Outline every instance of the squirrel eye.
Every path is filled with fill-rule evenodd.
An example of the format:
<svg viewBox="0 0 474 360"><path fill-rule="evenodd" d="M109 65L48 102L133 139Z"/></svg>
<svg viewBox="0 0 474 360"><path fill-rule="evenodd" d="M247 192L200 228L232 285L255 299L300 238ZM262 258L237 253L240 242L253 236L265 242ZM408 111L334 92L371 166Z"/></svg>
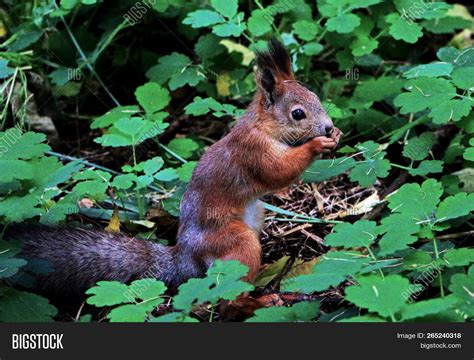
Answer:
<svg viewBox="0 0 474 360"><path fill-rule="evenodd" d="M306 118L306 116L303 110L299 109L296 109L292 111L291 114L294 120L301 120L305 118Z"/></svg>

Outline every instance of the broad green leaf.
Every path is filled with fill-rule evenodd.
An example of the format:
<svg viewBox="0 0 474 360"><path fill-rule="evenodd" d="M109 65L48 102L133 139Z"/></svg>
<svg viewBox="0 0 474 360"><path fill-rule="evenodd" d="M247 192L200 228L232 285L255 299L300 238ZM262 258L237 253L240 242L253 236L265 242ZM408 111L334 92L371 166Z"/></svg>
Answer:
<svg viewBox="0 0 474 360"><path fill-rule="evenodd" d="M349 286L345 290L345 298L360 308L364 308L371 312L375 312L383 317L392 317L404 307L406 303L403 293L407 291L410 285L409 280L399 275L391 275L381 278L380 275L369 275L356 278L358 285Z"/></svg>
<svg viewBox="0 0 474 360"><path fill-rule="evenodd" d="M225 21L223 17L218 13L214 11L208 10L197 10L187 14L186 18L183 20L183 24L190 25L194 28L198 28L205 27L220 23Z"/></svg>
<svg viewBox="0 0 474 360"><path fill-rule="evenodd" d="M216 260L212 266L207 270L205 278L196 278L190 279L179 287L178 293L174 298L173 304L175 308L187 311L191 311L194 305L208 303L216 304L219 299L229 300L233 300L243 292L252 290L253 286L239 279L248 273L248 267L235 260L224 261Z"/></svg>
<svg viewBox="0 0 474 360"><path fill-rule="evenodd" d="M379 256L385 256L390 255L400 250L406 249L411 244L417 241L418 239L415 235L420 229L420 225L415 222L409 215L396 213L382 219L378 232L383 235L379 242L380 249Z"/></svg>
<svg viewBox="0 0 474 360"><path fill-rule="evenodd" d="M111 126L117 121L123 118L130 118L140 111L139 110L138 106L119 106L109 111L105 114L97 118L92 122L91 127L93 129L101 128L105 128Z"/></svg>
<svg viewBox="0 0 474 360"><path fill-rule="evenodd" d="M439 105L432 108L430 115L432 117L435 124L444 124L450 121L458 121L462 118L466 116L470 113L473 102L468 99L453 99L451 100L447 100Z"/></svg>
<svg viewBox="0 0 474 360"><path fill-rule="evenodd" d="M362 269L365 265L369 263L369 259L363 256L359 253L351 252L330 252L323 255L323 259L314 266L311 274L307 274L288 279L282 282L282 290L286 291L308 293L326 290L333 286L337 286L344 281L349 276L353 276Z"/></svg>
<svg viewBox="0 0 474 360"><path fill-rule="evenodd" d="M57 315L57 309L49 303L48 299L35 294L17 290L10 287L5 287L0 290L0 321L5 322L36 322L40 323L48 322L52 322L52 318Z"/></svg>
<svg viewBox="0 0 474 360"><path fill-rule="evenodd" d="M453 71L452 76L452 80L455 85L459 88L466 90L474 91L474 67L470 66L468 67L463 67L457 68Z"/></svg>
<svg viewBox="0 0 474 360"><path fill-rule="evenodd" d="M228 18L232 18L237 14L238 6L238 0L211 0L211 4L214 9L222 15Z"/></svg>
<svg viewBox="0 0 474 360"><path fill-rule="evenodd" d="M301 20L297 20L292 26L295 34L301 39L305 41L309 41L314 40L319 30L319 28L315 21Z"/></svg>
<svg viewBox="0 0 474 360"><path fill-rule="evenodd" d="M407 157L413 160L422 160L426 158L429 154L429 152L433 146L437 142L433 132L424 132L419 136L415 136L409 139L405 145L402 154Z"/></svg>
<svg viewBox="0 0 474 360"><path fill-rule="evenodd" d="M153 113L163 109L168 105L171 99L168 90L162 88L159 84L150 82L137 88L135 92L136 99L143 109L148 113Z"/></svg>
<svg viewBox="0 0 474 360"><path fill-rule="evenodd" d="M295 304L290 307L282 306L272 306L267 308L257 309L254 316L251 318L246 320L246 322L309 322L317 316L319 308L319 302L301 302Z"/></svg>
<svg viewBox="0 0 474 360"><path fill-rule="evenodd" d="M198 320L185 315L185 313L181 312L173 312L154 318L152 318L149 322L165 323L176 322L195 323L199 322Z"/></svg>
<svg viewBox="0 0 474 360"><path fill-rule="evenodd" d="M359 220L352 224L346 223L337 224L334 228L332 233L326 236L325 243L330 246L337 247L342 247L346 249L361 247L369 247L375 240L377 236L377 225L375 221Z"/></svg>
<svg viewBox="0 0 474 360"><path fill-rule="evenodd" d="M469 265L474 262L474 249L470 248L459 248L455 249L450 249L445 252L443 257L448 267L465 266Z"/></svg>
<svg viewBox="0 0 474 360"><path fill-rule="evenodd" d="M272 30L271 25L274 20L271 12L259 9L255 9L257 10L252 11L251 15L249 18L247 23L248 29L252 35L257 36L261 36L271 31Z"/></svg>
<svg viewBox="0 0 474 360"><path fill-rule="evenodd" d="M442 194L443 193L442 184L433 179L428 179L421 185L413 183L406 184L404 185L394 193L391 194L388 199L389 203L388 206L392 211L404 214L418 221L431 219L433 216Z"/></svg>
<svg viewBox="0 0 474 360"><path fill-rule="evenodd" d="M106 317L112 322L144 322L151 311L153 311L156 306L163 302L163 298L137 304L130 304L119 306L113 309Z"/></svg>
<svg viewBox="0 0 474 360"><path fill-rule="evenodd" d="M193 140L189 138L176 138L172 140L171 140L169 144L167 145L169 149L181 156L185 158L190 158L193 154L199 147L199 145Z"/></svg>
<svg viewBox="0 0 474 360"><path fill-rule="evenodd" d="M401 107L400 113L404 114L421 111L428 108L431 109L443 104L451 99L456 95L456 91L453 85L447 80L438 78L419 77L419 78L410 80L405 84L405 88L410 92L405 92L397 96L394 101L395 106Z"/></svg>
<svg viewBox="0 0 474 360"><path fill-rule="evenodd" d="M453 70L453 66L451 63L443 62L438 62L434 63L426 64L416 66L407 71L402 74L409 79L421 77L423 76L428 77L436 77L449 76Z"/></svg>
<svg viewBox="0 0 474 360"><path fill-rule="evenodd" d="M4 59L0 59L0 79L4 79L14 74L15 70L12 68L8 67L8 60Z"/></svg>
<svg viewBox="0 0 474 360"><path fill-rule="evenodd" d="M379 145L370 140L361 144L357 145L357 149L363 153L364 160L357 162L349 174L350 180L354 182L357 181L361 186L366 187L373 185L376 181L378 177L383 178L388 176L391 165L388 160L384 159L386 152L379 149Z"/></svg>
<svg viewBox="0 0 474 360"><path fill-rule="evenodd" d="M306 170L303 174L302 178L304 182L320 182L331 178L339 175L350 169L354 166L355 162L354 158L346 157L341 158L318 160L314 161Z"/></svg>
<svg viewBox="0 0 474 360"><path fill-rule="evenodd" d="M408 171L410 175L415 176L424 176L428 174L435 173L441 173L443 170L443 166L444 162L440 160L424 160L419 164L417 168L414 168Z"/></svg>
<svg viewBox="0 0 474 360"><path fill-rule="evenodd" d="M465 302L471 307L471 312L474 305L474 265L471 265L467 274L463 274L459 273L452 276L450 282L449 289L456 297Z"/></svg>
<svg viewBox="0 0 474 360"><path fill-rule="evenodd" d="M99 281L97 285L87 290L86 293L88 295L93 295L87 299L87 303L98 307L115 305L130 302L130 298L127 296L128 286L124 284L117 281Z"/></svg>
<svg viewBox="0 0 474 360"><path fill-rule="evenodd" d="M9 129L4 132L0 132L0 137L2 144L0 147L1 160L30 159L41 156L47 151L52 150L49 146L43 143L47 137L44 134L29 132L24 133L19 129L15 127Z"/></svg>
<svg viewBox="0 0 474 360"><path fill-rule="evenodd" d="M186 183L190 181L194 170L197 164L197 162L193 161L189 161L180 167L176 169L176 173L178 174L180 180Z"/></svg>
<svg viewBox="0 0 474 360"><path fill-rule="evenodd" d="M335 17L330 18L326 23L326 26L329 31L333 31L344 34L352 32L356 27L360 25L360 19L357 15L350 13L346 14L340 14Z"/></svg>
<svg viewBox="0 0 474 360"><path fill-rule="evenodd" d="M397 40L402 40L408 43L413 44L417 42L419 38L423 36L422 30L421 26L414 22L409 22L396 13L391 13L386 17L386 21L391 24L389 30L390 35Z"/></svg>
<svg viewBox="0 0 474 360"><path fill-rule="evenodd" d="M412 320L418 318L439 313L450 309L460 301L453 296L448 296L444 298L438 298L426 300L418 302L411 304L407 304L401 311L402 321Z"/></svg>
<svg viewBox="0 0 474 360"><path fill-rule="evenodd" d="M438 221L444 221L468 215L474 210L474 194L469 194L462 192L455 195L448 197L441 202L436 212L436 217Z"/></svg>

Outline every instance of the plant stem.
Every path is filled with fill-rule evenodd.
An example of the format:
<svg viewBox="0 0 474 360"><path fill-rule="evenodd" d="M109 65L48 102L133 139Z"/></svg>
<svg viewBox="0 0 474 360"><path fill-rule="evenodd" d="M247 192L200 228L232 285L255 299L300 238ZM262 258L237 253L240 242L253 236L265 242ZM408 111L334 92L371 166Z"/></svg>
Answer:
<svg viewBox="0 0 474 360"><path fill-rule="evenodd" d="M368 245L366 248L373 261L377 262L377 259L372 251ZM378 270L382 278L383 279L384 279L384 275L382 269L379 268Z"/></svg>
<svg viewBox="0 0 474 360"><path fill-rule="evenodd" d="M144 207L143 200L140 189L136 189L137 202L139 210L139 214L140 220L143 216L144 212ZM135 144L132 144L132 151L134 167L138 166L137 165ZM133 138L132 136L132 140L134 140ZM135 172L136 172L135 168L134 171Z"/></svg>
<svg viewBox="0 0 474 360"><path fill-rule="evenodd" d="M439 266L437 266L437 270L439 281L440 290L441 296L443 299L445 297L444 288L444 286L441 272L439 268ZM438 248L437 244L436 239L433 239L433 244L435 255L436 261L437 259L437 265L439 265L439 260L440 260Z"/></svg>

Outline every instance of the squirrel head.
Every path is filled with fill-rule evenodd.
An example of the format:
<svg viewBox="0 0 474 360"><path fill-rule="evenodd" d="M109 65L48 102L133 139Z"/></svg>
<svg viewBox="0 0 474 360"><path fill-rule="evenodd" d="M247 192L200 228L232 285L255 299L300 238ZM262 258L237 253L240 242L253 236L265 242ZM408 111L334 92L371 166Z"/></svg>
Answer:
<svg viewBox="0 0 474 360"><path fill-rule="evenodd" d="M291 66L290 54L279 41L273 39L268 42L268 50L263 52L257 52L256 57L256 81L258 85L258 90L256 96L258 118L270 135L289 145L298 145L318 136L328 136L333 128L333 123L324 109L317 95L308 89L295 79Z"/></svg>

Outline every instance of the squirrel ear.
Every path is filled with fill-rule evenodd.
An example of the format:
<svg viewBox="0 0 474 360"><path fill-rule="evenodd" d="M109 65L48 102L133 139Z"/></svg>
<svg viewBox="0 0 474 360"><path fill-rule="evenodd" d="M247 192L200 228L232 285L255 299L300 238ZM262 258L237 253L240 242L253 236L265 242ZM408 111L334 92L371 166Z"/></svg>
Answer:
<svg viewBox="0 0 474 360"><path fill-rule="evenodd" d="M266 67L263 71L260 81L261 86L265 91L267 96L271 103L272 104L274 104L274 94L276 83L275 77L274 76L271 70L267 68Z"/></svg>

